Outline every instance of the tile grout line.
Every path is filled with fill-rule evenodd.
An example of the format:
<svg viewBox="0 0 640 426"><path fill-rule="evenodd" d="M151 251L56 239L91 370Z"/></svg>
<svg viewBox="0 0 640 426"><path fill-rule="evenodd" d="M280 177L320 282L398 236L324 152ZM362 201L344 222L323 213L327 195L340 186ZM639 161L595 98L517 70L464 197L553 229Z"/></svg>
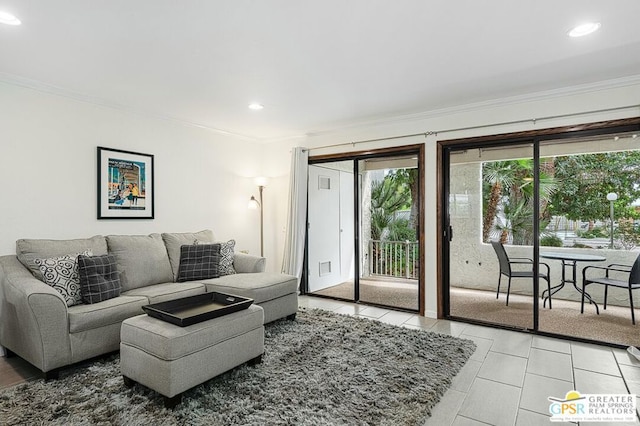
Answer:
<svg viewBox="0 0 640 426"><path fill-rule="evenodd" d="M530 360L528 356L527 359L527 363L526 361L524 376L521 390L520 395L518 401L518 410L516 414L515 424L517 424L518 419L519 415L519 411L521 410L523 394L524 394L524 386L526 381L527 371L529 366ZM531 347L529 353L530 356L531 351Z"/></svg>
<svg viewBox="0 0 640 426"><path fill-rule="evenodd" d="M611 352L613 356L615 361L626 389L629 394L631 394L631 391L626 378L622 371L621 365L617 358L613 352L613 350L611 350ZM640 419L640 415L638 411L638 406L636 409L636 419ZM636 401L638 397L636 394Z"/></svg>

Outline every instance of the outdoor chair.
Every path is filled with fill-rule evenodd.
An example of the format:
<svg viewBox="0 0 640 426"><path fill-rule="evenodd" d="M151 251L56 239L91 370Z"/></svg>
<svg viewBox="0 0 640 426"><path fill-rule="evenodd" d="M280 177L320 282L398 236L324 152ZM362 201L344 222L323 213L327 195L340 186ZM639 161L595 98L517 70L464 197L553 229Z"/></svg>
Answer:
<svg viewBox="0 0 640 426"><path fill-rule="evenodd" d="M508 286L506 296L506 304L508 307L511 282L512 278L533 278L534 274L533 269L519 270L512 270L512 265L528 265L533 266L533 260L529 258L509 258L505 249L502 243L494 241L490 241L495 251L498 258L500 269L496 299L498 299L499 295L502 276L504 275L508 277ZM547 291L549 295L549 307L551 310L551 306L550 267L545 263L539 263L539 265L544 265L546 268L546 274L539 272L538 277L547 281Z"/></svg>
<svg viewBox="0 0 640 426"><path fill-rule="evenodd" d="M636 259L633 265L611 264L606 267L588 266L583 269L582 299L581 302L581 313L584 313L584 303L586 287L591 284L597 284L604 285L604 302L603 307L606 311L608 291L609 286L627 289L629 294L629 299L631 314L632 324L635 325L635 317L632 291L640 288L640 254ZM593 278L587 278L587 272L590 270L604 270L606 275ZM611 271L621 272L628 275L628 280L622 280L613 278L609 275ZM598 305L594 303L596 309L596 313L599 315Z"/></svg>

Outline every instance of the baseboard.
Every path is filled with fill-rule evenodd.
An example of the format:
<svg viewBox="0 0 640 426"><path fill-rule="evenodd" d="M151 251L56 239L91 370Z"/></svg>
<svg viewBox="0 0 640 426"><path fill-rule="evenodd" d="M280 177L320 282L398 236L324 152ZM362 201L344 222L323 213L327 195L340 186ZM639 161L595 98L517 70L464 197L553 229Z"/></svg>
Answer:
<svg viewBox="0 0 640 426"><path fill-rule="evenodd" d="M425 311L424 317L430 318L437 319L437 312L435 311Z"/></svg>

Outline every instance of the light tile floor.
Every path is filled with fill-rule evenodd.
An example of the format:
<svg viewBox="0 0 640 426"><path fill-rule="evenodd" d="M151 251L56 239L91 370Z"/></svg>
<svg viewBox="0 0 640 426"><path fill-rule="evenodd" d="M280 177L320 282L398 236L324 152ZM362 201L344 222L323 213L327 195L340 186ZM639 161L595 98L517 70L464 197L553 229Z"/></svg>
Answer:
<svg viewBox="0 0 640 426"><path fill-rule="evenodd" d="M300 296L300 306L329 310L344 314L366 317L400 326L427 330L473 340L477 346L476 351L455 378L451 386L434 409L432 417L426 422L426 426L509 425L550 425L548 396L564 397L568 391L575 389L581 393L625 394L630 393L640 394L640 362L629 356L625 350L586 344L445 320L437 320L403 312L314 297ZM623 423L617 422L610 425L620 426L639 423ZM606 425L607 423L583 423L579 425Z"/></svg>
<svg viewBox="0 0 640 426"><path fill-rule="evenodd" d="M585 344L451 321L431 319L403 312L314 297L301 296L299 300L300 306L323 309L345 314L365 317L404 327L422 329L472 340L478 345L476 351L454 379L451 386L434 409L432 417L427 421L425 426L510 425L543 425L551 423L548 416L549 396L562 397L570 390L575 389L582 393L632 393L640 395L640 362L629 356L625 350ZM18 357L0 359L0 389L39 377L38 370ZM612 426L623 426L637 423L611 423ZM584 426L591 424L601 426L607 423L580 423Z"/></svg>

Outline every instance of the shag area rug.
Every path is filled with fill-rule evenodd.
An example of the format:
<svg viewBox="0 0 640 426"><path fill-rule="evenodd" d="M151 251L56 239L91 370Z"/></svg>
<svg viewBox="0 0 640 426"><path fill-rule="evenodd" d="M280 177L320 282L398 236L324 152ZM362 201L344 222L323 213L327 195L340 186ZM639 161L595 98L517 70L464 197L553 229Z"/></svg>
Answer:
<svg viewBox="0 0 640 426"><path fill-rule="evenodd" d="M473 342L445 335L398 327L375 321L318 310L301 309L295 321L282 320L266 326L265 353L262 363L255 366L243 365L184 393L182 403L173 410L164 409L162 397L137 383L133 388L125 387L120 372L118 355L64 369L59 380L46 382L39 380L14 387L0 393L0 424L16 425L35 424L92 425L359 425L420 425L429 417L432 409L449 386L452 379L476 349Z"/></svg>

